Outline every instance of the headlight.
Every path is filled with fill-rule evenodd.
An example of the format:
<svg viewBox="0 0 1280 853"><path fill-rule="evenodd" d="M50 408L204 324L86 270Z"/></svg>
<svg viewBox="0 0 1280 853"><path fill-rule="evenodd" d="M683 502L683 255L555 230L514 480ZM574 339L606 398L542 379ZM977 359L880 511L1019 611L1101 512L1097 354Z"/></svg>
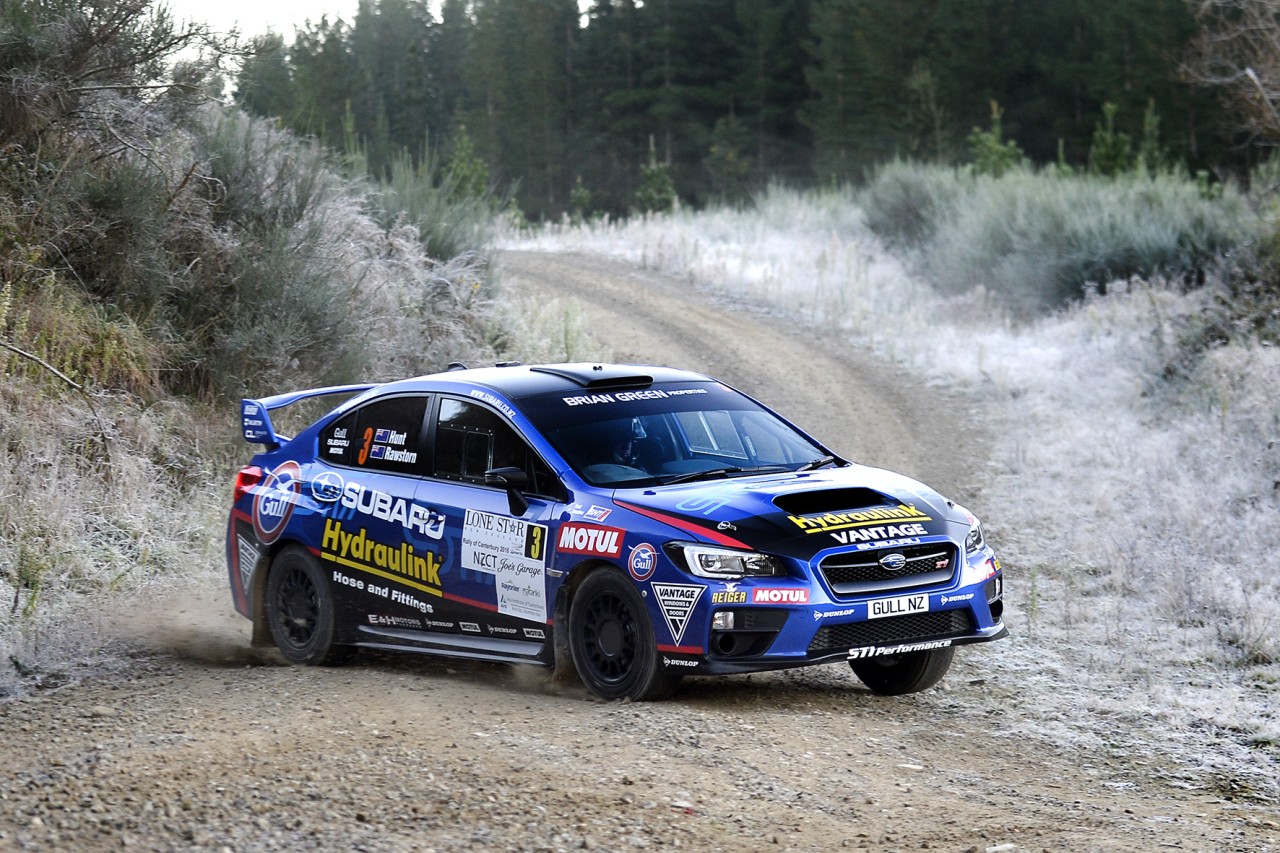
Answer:
<svg viewBox="0 0 1280 853"><path fill-rule="evenodd" d="M967 553L972 553L977 551L985 545L985 541L981 522L973 517L971 526L965 541L965 549Z"/></svg>
<svg viewBox="0 0 1280 853"><path fill-rule="evenodd" d="M749 576L778 576L787 574L779 559L761 553L694 544L673 543L667 547L690 573L702 577L720 579L734 579Z"/></svg>

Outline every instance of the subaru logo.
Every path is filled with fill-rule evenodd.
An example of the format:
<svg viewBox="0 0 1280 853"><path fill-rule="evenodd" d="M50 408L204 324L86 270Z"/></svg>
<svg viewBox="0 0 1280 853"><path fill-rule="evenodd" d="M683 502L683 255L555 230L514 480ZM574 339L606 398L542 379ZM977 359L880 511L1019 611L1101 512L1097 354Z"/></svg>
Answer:
<svg viewBox="0 0 1280 853"><path fill-rule="evenodd" d="M879 564L884 570L892 572L902 570L905 566L907 561L904 555L900 553L892 553L884 556L879 560Z"/></svg>
<svg viewBox="0 0 1280 853"><path fill-rule="evenodd" d="M329 503L337 501L341 497L345 484L341 475L331 471L321 471L310 484L313 497L318 501Z"/></svg>

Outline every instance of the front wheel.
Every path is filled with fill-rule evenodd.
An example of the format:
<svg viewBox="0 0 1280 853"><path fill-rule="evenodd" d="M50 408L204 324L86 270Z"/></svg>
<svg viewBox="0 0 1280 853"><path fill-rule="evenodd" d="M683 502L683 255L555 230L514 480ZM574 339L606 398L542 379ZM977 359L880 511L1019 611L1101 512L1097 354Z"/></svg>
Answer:
<svg viewBox="0 0 1280 853"><path fill-rule="evenodd" d="M955 647L941 648L866 659L850 660L849 664L857 677L873 692L879 695L894 696L923 691L937 684L947 673L955 653Z"/></svg>
<svg viewBox="0 0 1280 853"><path fill-rule="evenodd" d="M312 555L300 547L289 547L282 551L272 562L268 579L266 605L268 623L274 641L285 658L294 663L310 665L337 665L351 658L355 651L352 647L335 644L336 622L334 602L323 572Z"/></svg>
<svg viewBox="0 0 1280 853"><path fill-rule="evenodd" d="M655 700L669 696L680 682L680 675L665 671L657 652L654 632L643 600L633 584L618 571L611 569L597 569L585 578L573 595L569 616L570 648L574 664L585 686L598 697L609 699Z"/></svg>

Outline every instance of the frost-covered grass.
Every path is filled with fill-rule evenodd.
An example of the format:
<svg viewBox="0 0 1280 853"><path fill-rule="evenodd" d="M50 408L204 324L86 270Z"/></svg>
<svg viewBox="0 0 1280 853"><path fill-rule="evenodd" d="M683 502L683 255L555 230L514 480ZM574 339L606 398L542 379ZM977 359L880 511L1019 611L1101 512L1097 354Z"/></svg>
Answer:
<svg viewBox="0 0 1280 853"><path fill-rule="evenodd" d="M1180 317L1199 311L1199 297L1149 282L1119 282L1080 306L1023 325L1008 321L979 294L943 297L907 273L866 228L852 196L834 191L816 195L773 190L750 210L721 209L541 230L506 238L512 248L603 253L686 278L713 292L784 312L797 322L846 330L851 346L867 346L936 382L966 388L985 401L995 448L979 509L1007 566L1011 639L962 653L960 677L987 675L992 699L1001 703L1011 729L1108 749L1172 750L1201 765L1217 785L1246 774L1257 791L1273 782L1280 728L1275 709L1280 695L1280 579L1272 564L1280 546L1280 356L1274 348L1234 346L1211 352L1190 380L1168 385L1157 378L1175 349ZM1117 740L1112 721L1121 719L1151 734L1142 747Z"/></svg>
<svg viewBox="0 0 1280 853"><path fill-rule="evenodd" d="M878 169L860 199L869 227L947 293L965 293L981 287L1021 314L1032 314L1082 298L1088 290L1136 275L1197 278L1225 252L1258 235L1261 223L1242 194L1230 185L1202 186L1180 174L1165 172L1150 176L1142 169L1112 178L1021 167L998 178L955 167L895 161Z"/></svg>

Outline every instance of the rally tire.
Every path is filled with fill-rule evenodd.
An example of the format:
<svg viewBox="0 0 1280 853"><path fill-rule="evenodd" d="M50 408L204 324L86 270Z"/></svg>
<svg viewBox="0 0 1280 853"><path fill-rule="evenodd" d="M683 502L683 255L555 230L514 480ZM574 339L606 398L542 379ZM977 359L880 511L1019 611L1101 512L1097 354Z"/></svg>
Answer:
<svg viewBox="0 0 1280 853"><path fill-rule="evenodd" d="M657 651L654 630L644 602L634 584L620 571L609 567L593 570L574 591L569 614L569 644L574 665L584 685L595 695L605 699L657 700L669 696L680 683L680 674L666 671Z"/></svg>
<svg viewBox="0 0 1280 853"><path fill-rule="evenodd" d="M324 573L313 556L302 547L290 546L281 551L272 562L267 582L266 599L267 620L273 640L284 657L292 663L308 665L338 665L350 659L355 653L354 647L335 644L336 617L334 600Z"/></svg>
<svg viewBox="0 0 1280 853"><path fill-rule="evenodd" d="M871 691L879 695L895 696L924 691L936 685L947 673L955 653L955 647L948 647L886 656L848 661L854 673Z"/></svg>

